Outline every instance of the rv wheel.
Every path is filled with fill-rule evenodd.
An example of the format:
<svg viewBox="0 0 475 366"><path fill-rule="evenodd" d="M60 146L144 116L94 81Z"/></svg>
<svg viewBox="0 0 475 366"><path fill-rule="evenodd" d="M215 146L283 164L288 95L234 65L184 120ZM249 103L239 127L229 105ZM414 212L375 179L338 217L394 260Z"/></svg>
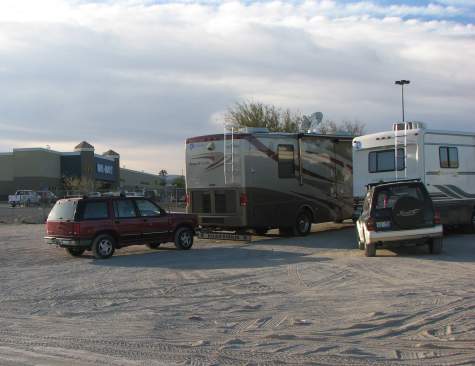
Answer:
<svg viewBox="0 0 475 366"><path fill-rule="evenodd" d="M293 230L294 228L294 234L298 236L305 236L310 232L312 224L312 219L310 213L306 210L302 210L297 216L295 224Z"/></svg>
<svg viewBox="0 0 475 366"><path fill-rule="evenodd" d="M254 233L255 231L256 235L262 236L266 234L268 231L268 229L266 228L254 228Z"/></svg>
<svg viewBox="0 0 475 366"><path fill-rule="evenodd" d="M475 233L475 207L472 212L471 222L467 225L467 228L470 233Z"/></svg>

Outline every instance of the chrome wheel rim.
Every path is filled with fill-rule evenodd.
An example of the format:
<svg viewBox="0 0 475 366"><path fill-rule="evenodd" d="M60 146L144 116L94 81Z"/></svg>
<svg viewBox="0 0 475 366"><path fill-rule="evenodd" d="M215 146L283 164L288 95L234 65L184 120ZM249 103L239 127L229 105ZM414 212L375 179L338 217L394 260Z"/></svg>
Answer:
<svg viewBox="0 0 475 366"><path fill-rule="evenodd" d="M192 236L190 232L186 231L181 234L180 239L181 244L185 247L189 247L192 243Z"/></svg>
<svg viewBox="0 0 475 366"><path fill-rule="evenodd" d="M98 251L101 256L109 256L112 252L113 247L112 242L108 239L102 239L99 243L98 247Z"/></svg>

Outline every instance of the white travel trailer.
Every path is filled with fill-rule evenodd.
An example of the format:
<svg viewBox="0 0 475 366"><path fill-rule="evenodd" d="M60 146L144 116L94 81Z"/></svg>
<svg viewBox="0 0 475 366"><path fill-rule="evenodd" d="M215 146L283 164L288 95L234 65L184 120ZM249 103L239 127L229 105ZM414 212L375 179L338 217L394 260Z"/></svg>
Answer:
<svg viewBox="0 0 475 366"><path fill-rule="evenodd" d="M251 229L258 233L264 233L271 228L278 228L286 234L306 235L310 230L311 222L339 221L352 217L352 159L351 136L306 134L270 133L265 129L254 129L228 133L194 137L186 140L186 179L188 207L186 211L199 215L199 224L205 228L224 229L239 231Z"/></svg>
<svg viewBox="0 0 475 366"><path fill-rule="evenodd" d="M427 129L421 122L394 123L392 131L371 134L353 138L353 149L354 179L353 185L354 196L357 201L363 198L366 193L366 184L401 179L412 179L419 178L426 186L436 207L440 210L442 224L448 225L475 224L475 133L433 130Z"/></svg>

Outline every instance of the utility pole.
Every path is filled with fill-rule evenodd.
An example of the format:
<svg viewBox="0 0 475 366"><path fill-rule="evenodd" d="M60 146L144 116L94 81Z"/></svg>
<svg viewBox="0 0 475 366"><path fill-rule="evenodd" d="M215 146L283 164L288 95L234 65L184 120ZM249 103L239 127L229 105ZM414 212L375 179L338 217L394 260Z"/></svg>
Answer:
<svg viewBox="0 0 475 366"><path fill-rule="evenodd" d="M405 116L404 99L404 85L410 84L410 80L399 80L394 82L397 85L401 85L402 99L402 122L405 122Z"/></svg>

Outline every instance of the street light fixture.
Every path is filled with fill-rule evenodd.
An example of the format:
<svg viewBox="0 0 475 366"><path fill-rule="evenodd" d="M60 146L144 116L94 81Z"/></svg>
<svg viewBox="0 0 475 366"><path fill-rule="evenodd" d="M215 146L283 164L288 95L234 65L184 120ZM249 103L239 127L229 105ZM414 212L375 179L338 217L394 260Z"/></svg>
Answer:
<svg viewBox="0 0 475 366"><path fill-rule="evenodd" d="M405 118L404 103L404 85L410 84L410 80L397 80L399 81L395 81L396 86L397 85L401 85L402 95L402 122L405 122Z"/></svg>

